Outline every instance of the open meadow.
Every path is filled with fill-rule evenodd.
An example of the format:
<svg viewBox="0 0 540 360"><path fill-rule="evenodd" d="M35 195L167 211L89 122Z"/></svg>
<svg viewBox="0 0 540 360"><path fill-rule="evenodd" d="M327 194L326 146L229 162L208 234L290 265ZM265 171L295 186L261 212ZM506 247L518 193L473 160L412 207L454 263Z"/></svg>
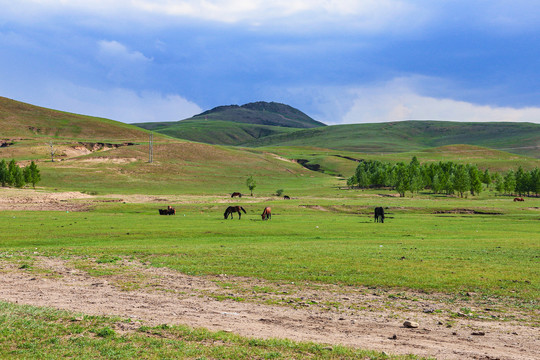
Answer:
<svg viewBox="0 0 540 360"><path fill-rule="evenodd" d="M3 206L0 218L3 300L63 309L74 313L66 313L17 307L4 303L2 356L36 357L79 356L90 347L89 357L282 358L387 358L390 354L448 358L470 357L532 359L540 354L538 338L540 281L540 198L529 198L523 203L489 193L468 199L422 194L402 199L387 191L340 190L336 187L315 195L292 196L291 200L260 194L231 199L229 194L169 195L55 193L27 190L2 190ZM240 203L247 211L240 220L222 218L225 207ZM373 223L373 207L384 206L386 213L385 224ZM159 216L157 210L170 204L176 208L176 216ZM272 208L272 220L262 222L260 214L266 205ZM419 329L405 329L402 324L406 319L419 322ZM253 337L315 342L310 344L274 340L248 340ZM19 211L7 211L4 203L20 206ZM34 334L22 333L24 327L38 328ZM8 322L21 333L6 332ZM193 330L184 326L211 330Z"/></svg>

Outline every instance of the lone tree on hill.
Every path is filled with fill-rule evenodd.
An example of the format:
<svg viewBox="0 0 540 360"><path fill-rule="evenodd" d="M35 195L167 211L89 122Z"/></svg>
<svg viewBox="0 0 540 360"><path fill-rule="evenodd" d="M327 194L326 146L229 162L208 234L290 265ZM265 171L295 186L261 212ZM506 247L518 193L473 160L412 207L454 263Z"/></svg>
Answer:
<svg viewBox="0 0 540 360"><path fill-rule="evenodd" d="M250 191L251 192L251 196L253 196L253 190L256 186L256 183L252 176L249 176L246 181L246 184Z"/></svg>

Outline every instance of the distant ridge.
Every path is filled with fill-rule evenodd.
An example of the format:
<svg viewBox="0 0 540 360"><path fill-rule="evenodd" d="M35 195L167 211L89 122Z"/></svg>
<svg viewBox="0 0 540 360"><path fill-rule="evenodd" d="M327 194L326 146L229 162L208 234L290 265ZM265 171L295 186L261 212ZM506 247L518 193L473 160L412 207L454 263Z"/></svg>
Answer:
<svg viewBox="0 0 540 360"><path fill-rule="evenodd" d="M401 152L416 151L439 146L464 144L484 147L524 155L540 158L540 124L528 123L498 122L464 122L408 120L396 122L338 125L328 126L323 128L305 129L286 134L278 134L258 139L242 145L250 147L275 146L309 146L368 153L385 152Z"/></svg>
<svg viewBox="0 0 540 360"><path fill-rule="evenodd" d="M190 118L175 122L157 122L133 124L145 129L155 131L170 136L182 139L212 144L229 145L239 145L274 135L285 134L302 129L325 128L325 124L313 119L301 111L288 105L275 102L258 101L239 106L235 105L219 106L201 113Z"/></svg>
<svg viewBox="0 0 540 360"><path fill-rule="evenodd" d="M311 128L325 126L325 124L313 119L301 111L288 105L275 102L268 102L260 101L246 104L241 106L237 105L219 106L192 117L188 120L201 119L210 119L253 124L298 128Z"/></svg>

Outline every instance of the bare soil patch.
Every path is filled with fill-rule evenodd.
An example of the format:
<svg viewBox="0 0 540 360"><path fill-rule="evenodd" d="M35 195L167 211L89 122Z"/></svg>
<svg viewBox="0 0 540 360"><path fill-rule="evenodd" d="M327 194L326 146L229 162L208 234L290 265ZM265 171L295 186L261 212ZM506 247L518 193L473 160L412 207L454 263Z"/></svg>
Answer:
<svg viewBox="0 0 540 360"><path fill-rule="evenodd" d="M114 315L133 319L136 323L149 325L179 324L233 332L244 336L262 338L288 338L298 341L312 341L331 344L338 344L399 354L414 354L442 359L540 359L540 347L538 315L493 299L485 299L469 293L458 299L447 295L365 288L310 284L272 283L261 280L228 276L200 277L188 276L169 269L150 267L144 264L122 260L115 264L99 264L92 260L78 259L67 261L54 258L37 257L30 268L21 269L19 264L4 257L0 262L0 300L37 306L46 306L94 315ZM94 277L87 270L97 268L111 268L114 275ZM406 328L403 324L406 319L419 323L419 328ZM470 313L461 313L463 308L471 309Z"/></svg>
<svg viewBox="0 0 540 360"><path fill-rule="evenodd" d="M61 192L57 193L37 191L38 190L24 189L0 188L0 211L4 210L25 211L86 211L89 207L89 203L81 200L87 200L93 196L78 192Z"/></svg>
<svg viewBox="0 0 540 360"><path fill-rule="evenodd" d="M489 215L502 215L502 213L498 212L469 209L454 209L450 210L439 210L434 212L434 214L470 214Z"/></svg>

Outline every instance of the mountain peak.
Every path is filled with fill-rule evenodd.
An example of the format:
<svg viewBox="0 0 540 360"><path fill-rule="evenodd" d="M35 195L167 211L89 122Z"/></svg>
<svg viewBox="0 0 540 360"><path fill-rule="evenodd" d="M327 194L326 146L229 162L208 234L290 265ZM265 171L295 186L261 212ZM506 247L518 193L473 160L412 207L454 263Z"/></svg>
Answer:
<svg viewBox="0 0 540 360"><path fill-rule="evenodd" d="M313 119L301 111L288 105L275 102L269 102L259 101L245 104L240 106L236 105L219 106L194 116L190 119L207 119L263 125L267 125L296 128L311 128L325 126L326 125Z"/></svg>

